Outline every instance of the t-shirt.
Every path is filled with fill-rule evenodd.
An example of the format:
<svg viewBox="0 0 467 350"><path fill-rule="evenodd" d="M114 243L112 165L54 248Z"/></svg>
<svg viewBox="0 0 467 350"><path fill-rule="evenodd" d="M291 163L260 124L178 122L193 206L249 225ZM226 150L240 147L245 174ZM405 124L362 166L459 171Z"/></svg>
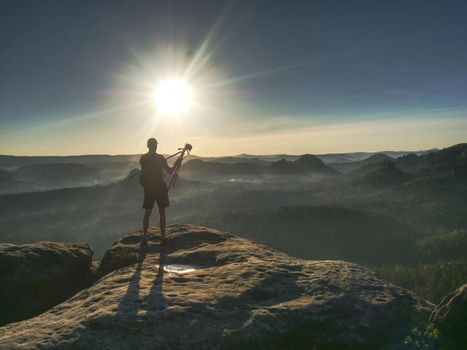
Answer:
<svg viewBox="0 0 467 350"><path fill-rule="evenodd" d="M168 169L168 165L166 159L162 155L152 152L147 153L142 155L140 159L141 171L142 169L141 177L141 181L144 187L149 189L166 188L163 175L162 169Z"/></svg>

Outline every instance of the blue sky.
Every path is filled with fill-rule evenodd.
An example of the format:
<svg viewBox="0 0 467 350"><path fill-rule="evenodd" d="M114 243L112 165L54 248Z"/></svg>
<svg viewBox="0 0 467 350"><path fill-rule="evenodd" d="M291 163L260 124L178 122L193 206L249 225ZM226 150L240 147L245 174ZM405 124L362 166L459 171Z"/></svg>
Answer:
<svg viewBox="0 0 467 350"><path fill-rule="evenodd" d="M0 154L26 154L135 153L144 151L145 138L154 135L160 139L162 150L167 152L185 141L194 142L198 154L210 155L243 153L315 153L394 149L420 149L445 146L466 140L467 133L467 3L463 1L271 1L27 1L2 1L0 8L0 121ZM190 83L196 92L198 108L176 120L161 119L151 106L140 106L143 97L150 93L151 82L175 74L181 74L196 60Z"/></svg>

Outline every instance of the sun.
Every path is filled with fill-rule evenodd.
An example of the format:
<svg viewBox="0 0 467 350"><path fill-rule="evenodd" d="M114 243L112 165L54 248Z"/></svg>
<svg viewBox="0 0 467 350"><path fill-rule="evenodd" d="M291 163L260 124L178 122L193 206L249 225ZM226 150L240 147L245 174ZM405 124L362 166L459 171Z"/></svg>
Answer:
<svg viewBox="0 0 467 350"><path fill-rule="evenodd" d="M186 113L190 108L192 101L192 90L185 80L178 78L173 78L160 81L155 90L155 100L158 110L162 115L173 116L177 116Z"/></svg>

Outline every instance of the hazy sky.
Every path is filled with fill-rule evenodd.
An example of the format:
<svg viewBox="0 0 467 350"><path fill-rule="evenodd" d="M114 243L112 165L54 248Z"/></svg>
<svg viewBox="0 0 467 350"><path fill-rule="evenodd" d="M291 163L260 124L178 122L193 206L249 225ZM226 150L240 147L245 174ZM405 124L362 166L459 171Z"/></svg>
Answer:
<svg viewBox="0 0 467 350"><path fill-rule="evenodd" d="M153 136L159 138L161 151L170 153L185 142L193 143L195 154L206 155L249 153L312 153L391 150L415 150L447 146L467 140L467 2L446 0L362 1L357 0L289 1L139 1L3 0L0 4L0 154L38 155L93 154L99 153L124 154L144 152L146 137ZM188 114L175 118L160 117L152 98L157 81L174 76L184 76L194 91L194 104Z"/></svg>

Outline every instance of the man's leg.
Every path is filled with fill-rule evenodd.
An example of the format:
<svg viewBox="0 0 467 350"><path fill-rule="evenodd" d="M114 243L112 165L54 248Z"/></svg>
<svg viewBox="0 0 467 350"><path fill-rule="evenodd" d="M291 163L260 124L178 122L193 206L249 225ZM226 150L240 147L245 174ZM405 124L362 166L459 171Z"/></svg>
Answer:
<svg viewBox="0 0 467 350"><path fill-rule="evenodd" d="M159 208L160 221L159 222L161 234L161 239L163 239L165 238L166 226L166 217L165 208L163 207L161 208Z"/></svg>
<svg viewBox="0 0 467 350"><path fill-rule="evenodd" d="M152 209L145 209L145 212L143 220L143 224L144 238L147 238L147 234L149 226L150 218L150 217L152 213Z"/></svg>

